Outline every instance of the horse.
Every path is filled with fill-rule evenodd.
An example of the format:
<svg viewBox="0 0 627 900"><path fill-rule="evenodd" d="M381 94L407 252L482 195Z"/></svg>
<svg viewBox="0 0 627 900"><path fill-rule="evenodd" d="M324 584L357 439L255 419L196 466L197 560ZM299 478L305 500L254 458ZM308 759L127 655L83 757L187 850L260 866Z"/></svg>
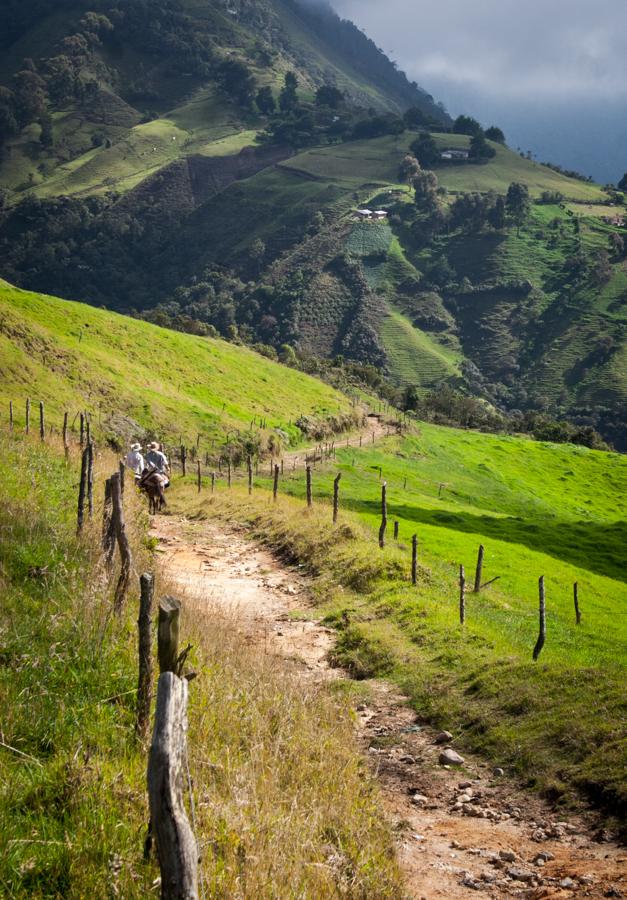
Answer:
<svg viewBox="0 0 627 900"><path fill-rule="evenodd" d="M143 492L147 494L149 501L149 514L155 514L161 511L167 504L165 497L164 488L162 477L155 469L144 472L138 481L138 486Z"/></svg>

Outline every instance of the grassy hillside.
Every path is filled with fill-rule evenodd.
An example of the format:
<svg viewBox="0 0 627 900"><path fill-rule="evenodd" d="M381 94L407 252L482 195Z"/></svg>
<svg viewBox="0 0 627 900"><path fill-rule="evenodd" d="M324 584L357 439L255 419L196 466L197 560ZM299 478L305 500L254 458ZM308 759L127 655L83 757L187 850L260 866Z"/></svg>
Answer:
<svg viewBox="0 0 627 900"><path fill-rule="evenodd" d="M18 419L23 416L22 403L27 396L48 403L51 421L58 427L64 411L88 410L105 432L131 434L156 433L175 443L182 434L189 444L200 434L204 441L224 437L230 429L247 430L253 417L267 419L268 429L278 428L296 442L301 437L295 422L303 414L323 419L348 415L352 406L347 397L309 377L224 341L185 335L80 304L19 290L0 280L0 357L2 361L0 392L6 417L9 400L19 401Z"/></svg>
<svg viewBox="0 0 627 900"><path fill-rule="evenodd" d="M376 448L338 450L337 461L314 474L314 498L328 505L309 518L302 513L304 473L286 474L281 490L298 497L269 512L262 496L255 500L221 495L219 505L252 521L266 540L280 544L319 572L321 594L330 620L340 627L337 657L360 677L392 672L411 693L418 710L453 731L459 744L478 747L551 796L569 803L574 787L615 812L625 808L627 793L625 778L625 662L627 656L625 560L626 532L627 461L618 455L424 425L416 437L390 439ZM530 659L538 631L538 577L546 578L548 640L537 664ZM331 541L327 532L332 480L338 470L342 475L340 524ZM386 550L377 550L381 487L379 466L387 483L389 520ZM499 579L477 595L471 593L479 543L486 548L483 582ZM465 565L468 588L466 625L459 627L459 564ZM411 535L416 533L419 541L419 579L416 589L409 583ZM582 624L575 625L573 582L578 582ZM399 545L391 538L394 519L401 525Z"/></svg>

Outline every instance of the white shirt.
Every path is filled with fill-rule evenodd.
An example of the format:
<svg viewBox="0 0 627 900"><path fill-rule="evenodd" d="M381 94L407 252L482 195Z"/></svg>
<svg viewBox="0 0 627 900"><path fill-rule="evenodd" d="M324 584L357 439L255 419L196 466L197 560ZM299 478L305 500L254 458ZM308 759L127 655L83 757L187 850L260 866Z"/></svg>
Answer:
<svg viewBox="0 0 627 900"><path fill-rule="evenodd" d="M144 459L140 451L131 451L127 454L126 461L126 466L137 475L141 475L145 467Z"/></svg>

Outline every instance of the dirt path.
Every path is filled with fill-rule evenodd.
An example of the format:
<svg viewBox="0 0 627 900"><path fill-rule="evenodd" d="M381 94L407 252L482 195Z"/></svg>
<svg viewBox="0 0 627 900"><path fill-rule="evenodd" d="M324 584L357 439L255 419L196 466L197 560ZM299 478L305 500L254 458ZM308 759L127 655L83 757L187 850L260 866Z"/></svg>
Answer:
<svg viewBox="0 0 627 900"><path fill-rule="evenodd" d="M359 704L360 741L379 779L387 811L397 836L399 857L405 873L410 898L465 898L479 890L492 897L559 898L627 898L627 851L593 833L591 825L576 817L563 822L543 801L521 791L501 772L466 754L464 765L444 767L438 757L452 742L420 721L397 692L384 682L369 683L368 703ZM172 581L197 597L237 609L240 626L250 642L297 663L304 677L322 680L344 676L327 665L327 654L333 642L333 632L319 624L309 596L307 579L295 568L282 567L270 553L252 544L243 534L212 523L191 523L178 517L155 519L153 534L159 539L163 562Z"/></svg>
<svg viewBox="0 0 627 900"><path fill-rule="evenodd" d="M368 447L386 437L388 433L393 433L384 422L383 418L373 414L368 416L368 424L363 430L347 437L336 436L333 440L337 449ZM286 462L304 463L306 457L314 453L320 445L284 452L283 457Z"/></svg>

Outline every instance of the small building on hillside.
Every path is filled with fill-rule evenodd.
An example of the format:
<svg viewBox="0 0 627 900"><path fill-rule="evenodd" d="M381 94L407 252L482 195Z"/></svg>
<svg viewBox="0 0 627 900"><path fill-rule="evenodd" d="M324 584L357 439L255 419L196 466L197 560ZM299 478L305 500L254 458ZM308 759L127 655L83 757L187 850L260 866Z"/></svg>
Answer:
<svg viewBox="0 0 627 900"><path fill-rule="evenodd" d="M440 156L442 160L451 161L464 161L469 159L469 150L448 148L441 151Z"/></svg>
<svg viewBox="0 0 627 900"><path fill-rule="evenodd" d="M365 220L370 220L373 216L373 211L369 209L359 209L355 211L355 215L358 219Z"/></svg>
<svg viewBox="0 0 627 900"><path fill-rule="evenodd" d="M379 220L383 220L387 218L388 214L387 210L376 210L373 215L374 219Z"/></svg>

